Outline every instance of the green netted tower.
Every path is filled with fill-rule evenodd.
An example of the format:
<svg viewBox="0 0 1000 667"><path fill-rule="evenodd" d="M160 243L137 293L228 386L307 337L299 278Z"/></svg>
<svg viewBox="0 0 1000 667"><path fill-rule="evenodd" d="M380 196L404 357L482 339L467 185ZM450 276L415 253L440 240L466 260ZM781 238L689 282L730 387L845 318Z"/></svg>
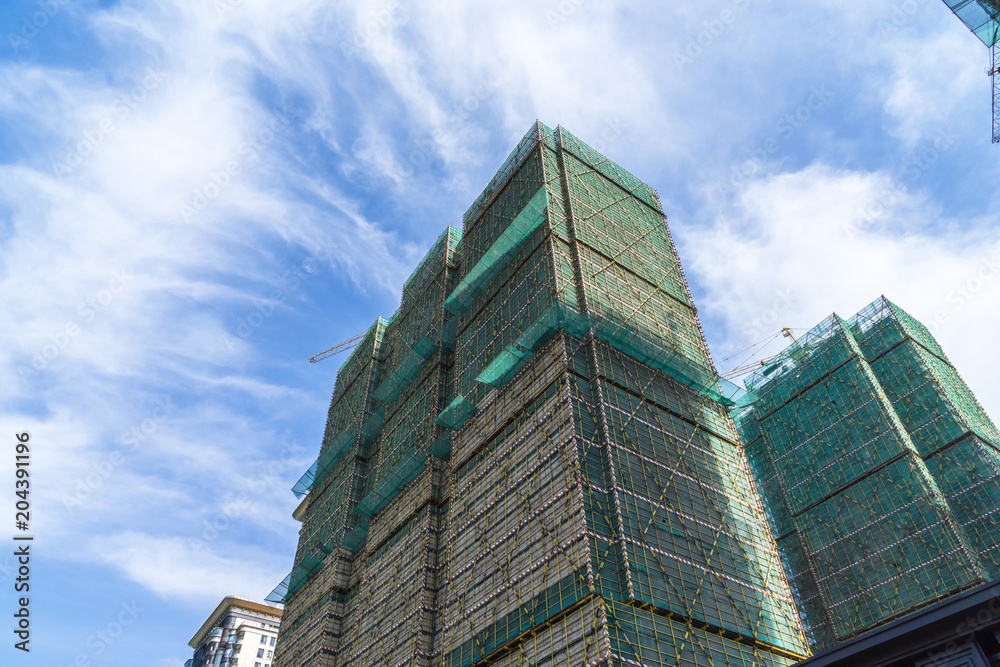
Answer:
<svg viewBox="0 0 1000 667"><path fill-rule="evenodd" d="M269 599L286 604L275 667L396 665L751 666L791 665L808 653L795 607L729 411L747 396L717 375L657 196L652 189L563 130L535 123L464 217L463 230L448 228L404 286L400 308L389 320L378 319L338 373L320 456L294 490L304 498L295 514L304 520L294 569Z"/></svg>
<svg viewBox="0 0 1000 667"><path fill-rule="evenodd" d="M880 298L847 321L833 314L747 380L747 388L759 397L738 419L747 454L777 540L810 645L817 652L956 593L1000 576L1000 435L927 329L889 300Z"/></svg>

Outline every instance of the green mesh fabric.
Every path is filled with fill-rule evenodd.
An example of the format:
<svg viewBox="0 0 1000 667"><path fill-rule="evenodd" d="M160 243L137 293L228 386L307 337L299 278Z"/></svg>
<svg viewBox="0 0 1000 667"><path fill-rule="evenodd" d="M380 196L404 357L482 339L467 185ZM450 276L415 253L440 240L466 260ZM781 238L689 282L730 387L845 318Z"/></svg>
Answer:
<svg viewBox="0 0 1000 667"><path fill-rule="evenodd" d="M285 604L290 596L289 597L288 590L291 579L291 574L289 574L265 597L265 601L274 604Z"/></svg>
<svg viewBox="0 0 1000 667"><path fill-rule="evenodd" d="M314 556L306 556L299 561L290 573L264 600L277 604L283 604L307 583L323 566L322 561Z"/></svg>
<svg viewBox="0 0 1000 667"><path fill-rule="evenodd" d="M1000 37L1000 9L995 2L988 0L945 0L945 3L968 28L987 46L993 46Z"/></svg>
<svg viewBox="0 0 1000 667"><path fill-rule="evenodd" d="M490 283L492 279L510 260L524 241L545 220L545 210L548 205L548 193L543 185L535 193L527 205L517 216L477 263L465 276L444 304L444 308L454 315L460 315L471 306L474 301Z"/></svg>
<svg viewBox="0 0 1000 667"><path fill-rule="evenodd" d="M356 430L349 428L341 433L321 454L316 463L315 479L309 489L317 488L321 485L328 475L352 448L356 440Z"/></svg>
<svg viewBox="0 0 1000 667"><path fill-rule="evenodd" d="M404 283L403 290L404 299L420 291L423 283L431 278L437 269L436 264L441 258L442 253L446 253L444 259L446 264L454 264L457 254L458 247L462 237L462 232L454 227L449 226L439 237L409 277Z"/></svg>
<svg viewBox="0 0 1000 667"><path fill-rule="evenodd" d="M500 387L507 383L545 342L561 329L580 338L592 329L598 339L663 372L673 379L725 406L742 406L752 401L752 397L735 385L681 354L658 345L628 327L605 318L581 313L570 307L558 302L551 306L513 343L507 347L477 376L476 381L494 387Z"/></svg>
<svg viewBox="0 0 1000 667"><path fill-rule="evenodd" d="M467 401L460 393L437 417L435 421L438 425L455 430L459 429L476 411L476 406Z"/></svg>
<svg viewBox="0 0 1000 667"><path fill-rule="evenodd" d="M457 340L458 317L452 317L446 321L442 327L439 343L442 349L449 350L454 348Z"/></svg>
<svg viewBox="0 0 1000 667"><path fill-rule="evenodd" d="M551 137L554 131L540 122L536 121L505 161L497 173L484 190L462 217L465 227L479 218L483 211L492 201L498 192L506 186L513 173L517 171L539 143L539 141Z"/></svg>
<svg viewBox="0 0 1000 667"><path fill-rule="evenodd" d="M342 548L355 555L364 545L366 541L369 527L369 522L366 521L346 534L340 544Z"/></svg>
<svg viewBox="0 0 1000 667"><path fill-rule="evenodd" d="M833 314L746 381L760 398L737 418L749 464L780 544L790 582L797 595L803 623L814 650L823 649L963 589L998 576L994 554L1000 542L1000 521L994 518L1000 505L1000 458L996 430L927 328L882 296L846 321Z"/></svg>
<svg viewBox="0 0 1000 667"><path fill-rule="evenodd" d="M359 432L362 439L367 442L374 442L379 437L384 423L385 415L385 409L383 406L373 413L363 424Z"/></svg>
<svg viewBox="0 0 1000 667"><path fill-rule="evenodd" d="M430 453L437 459L445 461L450 459L452 446L451 439L451 434L446 433L438 438L430 447Z"/></svg>
<svg viewBox="0 0 1000 667"><path fill-rule="evenodd" d="M373 395L378 400L388 403L394 400L401 390L418 372L423 365L432 355L436 348L435 343L425 336L415 347L402 356L401 361L392 370Z"/></svg>
<svg viewBox="0 0 1000 667"><path fill-rule="evenodd" d="M556 139L564 149L578 156L589 164L604 177L615 183L653 209L662 213L658 198L654 190L646 184L615 163L588 146L564 128L560 126L557 130Z"/></svg>
<svg viewBox="0 0 1000 667"><path fill-rule="evenodd" d="M318 464L316 460L310 467L301 477L292 488L293 493L297 499L300 499L310 491L313 485L316 475Z"/></svg>
<svg viewBox="0 0 1000 667"><path fill-rule="evenodd" d="M427 465L427 453L413 452L408 455L391 471L382 477L381 481L358 504L356 511L359 516L370 520L390 502L407 484L418 476Z"/></svg>

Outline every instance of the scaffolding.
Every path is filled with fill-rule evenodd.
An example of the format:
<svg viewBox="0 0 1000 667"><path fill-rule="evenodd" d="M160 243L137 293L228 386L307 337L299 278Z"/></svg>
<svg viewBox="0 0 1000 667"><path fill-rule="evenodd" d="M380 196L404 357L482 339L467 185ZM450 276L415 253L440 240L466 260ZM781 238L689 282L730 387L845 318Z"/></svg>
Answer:
<svg viewBox="0 0 1000 667"><path fill-rule="evenodd" d="M991 79L993 131L992 143L1000 143L1000 2L996 0L945 0L945 3L966 26L974 34L990 49L990 65L987 72Z"/></svg>
<svg viewBox="0 0 1000 667"><path fill-rule="evenodd" d="M754 398L720 377L714 368L658 197L651 188L565 131L536 122L465 216L463 230L446 230L404 287L400 310L377 326L379 337L363 397L339 386L363 378L357 360L368 354L364 340L339 373L324 449L294 491L310 495L295 567L315 570L296 591L278 590L294 623L279 637L277 665L419 665L457 667L480 665L790 665L808 654L794 602L729 412ZM317 527L328 523L330 555L307 560ZM335 563L346 563L347 576L321 595ZM330 490L347 478L360 480L348 495ZM328 616L321 634L310 619Z"/></svg>
<svg viewBox="0 0 1000 667"><path fill-rule="evenodd" d="M1000 435L927 329L883 296L848 320L832 315L747 379L747 388L757 400L737 418L751 470L764 499L767 517L778 542L806 634L814 651L824 649L967 588L999 576L1000 523L995 516L1000 508Z"/></svg>

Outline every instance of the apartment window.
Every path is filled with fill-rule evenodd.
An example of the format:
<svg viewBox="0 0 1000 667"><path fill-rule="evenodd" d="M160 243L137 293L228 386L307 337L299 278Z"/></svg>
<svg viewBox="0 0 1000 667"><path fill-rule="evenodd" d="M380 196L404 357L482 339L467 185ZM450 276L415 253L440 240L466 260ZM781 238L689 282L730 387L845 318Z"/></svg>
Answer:
<svg viewBox="0 0 1000 667"><path fill-rule="evenodd" d="M254 667L261 667L261 663L256 661Z"/></svg>
<svg viewBox="0 0 1000 667"><path fill-rule="evenodd" d="M262 635L260 641L261 644L265 644L267 641L267 637L266 635Z"/></svg>
<svg viewBox="0 0 1000 667"><path fill-rule="evenodd" d="M270 651L267 651L267 658L271 658L272 656L272 651L268 650Z"/></svg>
<svg viewBox="0 0 1000 667"><path fill-rule="evenodd" d="M275 637L271 637L270 641L270 645L273 646L275 645Z"/></svg>
<svg viewBox="0 0 1000 667"><path fill-rule="evenodd" d="M264 649L262 648L260 649L258 649L257 657L259 658L263 658L264 656Z"/></svg>

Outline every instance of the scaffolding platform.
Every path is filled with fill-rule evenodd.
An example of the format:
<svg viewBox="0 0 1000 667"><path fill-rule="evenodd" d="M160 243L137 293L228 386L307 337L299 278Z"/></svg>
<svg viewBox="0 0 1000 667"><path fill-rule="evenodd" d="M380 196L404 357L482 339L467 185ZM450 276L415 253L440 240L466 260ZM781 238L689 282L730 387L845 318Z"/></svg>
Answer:
<svg viewBox="0 0 1000 667"><path fill-rule="evenodd" d="M999 576L1000 524L994 517L1000 506L1000 435L928 330L898 306L881 297L848 320L832 315L747 379L747 388L758 399L738 417L751 472L762 494L770 527L778 539L784 564L811 647L820 651L945 598Z"/></svg>

